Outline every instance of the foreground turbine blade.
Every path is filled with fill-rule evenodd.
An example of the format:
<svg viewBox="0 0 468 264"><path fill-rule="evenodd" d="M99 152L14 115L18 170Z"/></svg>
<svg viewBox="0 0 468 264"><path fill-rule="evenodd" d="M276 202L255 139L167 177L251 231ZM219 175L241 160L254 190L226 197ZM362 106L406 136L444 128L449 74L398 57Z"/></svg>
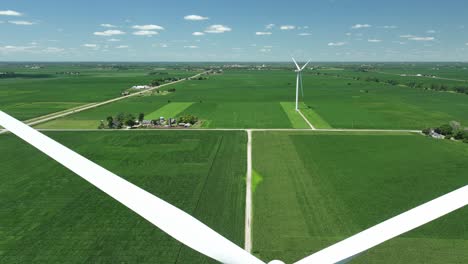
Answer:
<svg viewBox="0 0 468 264"><path fill-rule="evenodd" d="M308 64L309 64L311 60L310 60L300 69L301 71L305 69Z"/></svg>
<svg viewBox="0 0 468 264"><path fill-rule="evenodd" d="M468 204L468 185L459 189L435 199L381 223L340 242L322 250L314 254L295 263L296 264L308 264L317 263L324 264L344 262L356 255L380 244L386 241L409 231L432 221L447 214L463 207Z"/></svg>
<svg viewBox="0 0 468 264"><path fill-rule="evenodd" d="M162 230L182 243L197 251L223 263L242 264L265 264L241 248L228 240L185 212L162 200L148 192L114 174L55 141L6 114L0 110L0 125L63 165L138 214Z"/></svg>
<svg viewBox="0 0 468 264"><path fill-rule="evenodd" d="M297 70L299 70L300 72L301 69L298 64L294 58L293 56L292 59L297 68Z"/></svg>

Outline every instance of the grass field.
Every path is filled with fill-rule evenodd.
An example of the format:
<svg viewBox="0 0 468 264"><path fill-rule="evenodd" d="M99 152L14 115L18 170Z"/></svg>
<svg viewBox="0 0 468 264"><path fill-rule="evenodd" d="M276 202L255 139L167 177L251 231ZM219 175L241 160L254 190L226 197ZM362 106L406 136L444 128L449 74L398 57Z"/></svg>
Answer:
<svg viewBox="0 0 468 264"><path fill-rule="evenodd" d="M67 117L62 120L88 120L87 124L96 123L91 127L78 127L83 123L77 122L77 128L95 128L102 119L119 112L144 113L149 115L169 103L194 103L180 113L197 115L205 128L300 128L305 126L298 115L290 110L295 98L295 72L280 69L260 71L236 70L226 70L222 75L211 75L208 80L195 80L184 82L171 86L176 92L134 98ZM339 72L341 77L319 75L309 72L304 74L305 97L301 99L301 107L305 116L318 128L362 128L385 129L419 129L437 126L455 120L468 125L468 97L463 94L441 92L369 82L362 80L353 80L352 76L385 76L392 79L395 76L377 73L360 73L346 69L329 71L335 73ZM52 124L45 124L46 127L60 128L62 123L57 121ZM449 81L437 80L437 82L451 82Z"/></svg>
<svg viewBox="0 0 468 264"><path fill-rule="evenodd" d="M281 259L291 263L389 218L448 192L466 185L468 181L468 149L466 144L444 140L440 141L417 135L404 134L398 135L352 133L354 134L299 132L294 133L266 132L253 132L253 168L255 172L256 185L253 208L253 252L264 260ZM354 263L468 263L468 207L460 210L379 246L355 258Z"/></svg>
<svg viewBox="0 0 468 264"><path fill-rule="evenodd" d="M193 104L194 103L186 102L174 102L176 103L171 103L167 104L155 111L145 116L145 119L151 120L155 119L159 119L161 117L170 118L170 117L174 118L176 117L182 112Z"/></svg>
<svg viewBox="0 0 468 264"><path fill-rule="evenodd" d="M11 135L0 135L0 154L8 153L9 158L0 160L0 234L0 263L213 263L209 259L183 246L128 209L25 143ZM240 246L244 244L244 223L246 154L246 136L244 132L147 131L117 132L55 132L48 135L124 178L193 215Z"/></svg>
<svg viewBox="0 0 468 264"><path fill-rule="evenodd" d="M142 84L148 84L152 80L164 77L188 77L196 74L198 72L167 68L156 70L154 65L127 65L123 67L118 67L112 64L105 65L97 64L65 64L45 64L42 68L34 70L21 65L0 66L0 72L14 72L22 77L14 78L0 78L0 109L20 119L25 120L71 108L93 102L98 102L120 96L121 92L135 85ZM166 74L164 75L148 75L155 71ZM79 75L64 74L64 72L79 72Z"/></svg>

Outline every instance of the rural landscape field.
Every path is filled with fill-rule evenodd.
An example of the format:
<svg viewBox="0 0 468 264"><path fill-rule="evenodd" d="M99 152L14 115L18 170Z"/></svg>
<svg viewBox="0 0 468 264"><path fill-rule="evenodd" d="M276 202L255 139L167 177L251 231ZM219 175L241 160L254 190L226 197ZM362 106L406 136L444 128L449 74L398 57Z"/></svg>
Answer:
<svg viewBox="0 0 468 264"><path fill-rule="evenodd" d="M1 135L0 151L25 159L2 160L2 184L0 195L3 206L0 215L0 222L2 237L0 263L80 263L84 262L101 263L151 263L212 263L209 259L185 247L157 229L118 203L25 143L10 135ZM239 245L243 245L245 190L245 134L240 132L211 132L203 133L195 131L172 132L168 131L144 131L130 133L124 132L49 132L48 135L144 189L160 197L193 215ZM216 213L222 209L222 214Z"/></svg>
<svg viewBox="0 0 468 264"><path fill-rule="evenodd" d="M431 1L354 1L350 0L246 1L113 1L3 0L0 4L0 102L0 264L134 263L321 264L368 263L387 264L468 264L468 11L468 4L463 0Z"/></svg>
<svg viewBox="0 0 468 264"><path fill-rule="evenodd" d="M290 263L427 201L466 185L468 145L461 141L439 140L416 133L423 129L453 122L467 124L468 101L465 94L430 89L432 79L395 77L399 84L389 84L387 78L377 82L365 78L382 78L379 68L396 71L397 65L375 65L373 70L361 72L362 65L315 64L304 73L304 96L300 106L303 117L294 110L294 75L287 64L272 64L268 68L259 70L256 65L247 65L242 69L232 69L217 65L188 65L175 70L170 66L157 72L183 78L205 72L201 78L188 79L134 96L56 118L44 111L45 121L41 122L42 110L51 111L47 106L38 111L18 106L26 100L41 101L41 97L7 97L10 102L3 110L17 118L38 121L35 128L49 130L47 134L126 179L191 214L242 247L245 227L246 131L252 129L252 222L251 233L252 253L265 261L280 258ZM25 159L4 160L2 200L5 204L1 219L5 237L0 250L2 262L112 262L149 262L206 263L210 260L176 242L61 167L11 135L0 135L2 152ZM353 263L442 263L464 263L467 259L466 208L367 251L353 259ZM136 117L141 112L147 120L194 115L200 120L193 128L185 130L134 129L123 131L99 126L105 118L127 112ZM137 66L130 64L115 71L109 70L108 79L125 78L149 84L158 65ZM6 78L2 83L5 92L17 90L10 83L32 82L34 88L45 81L39 72L35 78ZM96 93L88 103L93 104L119 96L127 85L111 90L114 94ZM428 72L434 65L398 65L400 72ZM73 89L53 85L56 77L47 76L50 92L66 89L59 96L66 98ZM404 85L415 80L428 86L417 88ZM42 72L55 71L64 64L43 67ZM98 65L74 66L91 72ZM88 76L74 76L75 82L88 81ZM446 72L459 65L448 64L443 66ZM15 65L17 72L25 75L29 73ZM94 94L91 84L88 92ZM106 231L95 235L96 230Z"/></svg>
<svg viewBox="0 0 468 264"><path fill-rule="evenodd" d="M296 132L254 132L253 137L253 164L255 188L254 195L254 204L253 252L268 260L280 255L290 263L420 204L450 191L466 185L468 149L463 145L452 142L437 142L421 136L407 133L391 134L357 132L353 133L331 132L312 133ZM464 263L467 259L466 250L468 246L466 225L468 210L464 209L381 245L355 258L353 263Z"/></svg>

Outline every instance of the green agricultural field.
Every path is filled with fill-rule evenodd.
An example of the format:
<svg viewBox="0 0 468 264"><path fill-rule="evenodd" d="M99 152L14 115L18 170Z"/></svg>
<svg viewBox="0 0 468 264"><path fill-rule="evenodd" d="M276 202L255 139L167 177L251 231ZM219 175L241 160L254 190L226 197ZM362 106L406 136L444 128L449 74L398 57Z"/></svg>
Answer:
<svg viewBox="0 0 468 264"><path fill-rule="evenodd" d="M421 129L427 127L434 127L455 120L468 126L468 95L445 92L430 91L421 89L388 85L388 84L349 79L351 77L318 76L311 73L304 75L304 84L306 88L306 94L305 103L324 121L334 128L362 128L385 129Z"/></svg>
<svg viewBox="0 0 468 264"><path fill-rule="evenodd" d="M193 114L203 121L203 127L210 128L289 128L293 127L292 122L282 107L281 102L294 101L294 73L279 70L274 72L268 71L229 71L220 75L210 75L208 80L190 80L163 88L160 93L155 93L151 96L143 96L122 101L80 113L61 119L62 120L95 120L92 128L96 128L100 121L110 115L114 115L120 112L128 112L136 114L141 112L150 115L165 105L177 103L181 106L191 102L191 105L178 114ZM62 127L59 119L54 125L45 124L39 127ZM175 92L165 93L170 89L176 89Z"/></svg>
<svg viewBox="0 0 468 264"><path fill-rule="evenodd" d="M7 152L9 158L0 160L0 238L0 263L214 263L207 258L182 245L134 213L32 147L9 134L0 135L0 152L3 158ZM52 132L48 135L135 184L182 209L222 234L240 246L244 243L245 181L246 163L246 136L244 132L149 131L115 132Z"/></svg>
<svg viewBox="0 0 468 264"><path fill-rule="evenodd" d="M151 120L155 119L159 119L161 117L169 118L171 117L175 117L180 116L178 115L193 104L189 102L173 102L175 103L171 103L167 104L155 111L146 116L145 115L145 119Z"/></svg>
<svg viewBox="0 0 468 264"><path fill-rule="evenodd" d="M76 121L75 128L96 128L100 121L111 115L115 115L119 112L144 113L151 116L153 112L163 111L166 104L175 103L182 105L192 103L189 107L177 114L192 114L198 116L204 128L306 128L305 123L293 109L295 94L295 75L292 71L281 69L260 71L238 70L227 70L222 74L210 75L207 80L192 80L165 87L159 93L126 100L92 110L83 112L40 126L50 128L68 127ZM393 76L379 73L361 73L347 69L339 70L334 69L327 71L335 75L316 75L317 71L309 71L304 74L304 84L305 96L301 98L301 110L316 128L363 128L386 129L418 129L437 126L455 120L468 125L468 96L461 94L432 91L365 81L363 76L386 76L393 79ZM169 93L167 89L177 89ZM361 80L352 79L361 76ZM436 82L451 82L439 80ZM325 72L320 68L318 72Z"/></svg>
<svg viewBox="0 0 468 264"><path fill-rule="evenodd" d="M253 211L253 253L265 260L282 259L289 263L300 259L389 218L467 184L468 180L468 145L446 140L436 140L419 135L403 134L339 133L289 132L253 132L253 164L255 184ZM451 214L385 243L355 258L354 263L468 263L468 207Z"/></svg>
<svg viewBox="0 0 468 264"><path fill-rule="evenodd" d="M194 75L199 72L168 68L158 69L153 65L129 65L118 67L114 65L86 64L43 64L42 68L36 69L27 68L23 65L0 66L0 72L12 72L16 74L12 77L0 76L0 109L20 119L25 120L95 102L99 102L120 96L121 92L135 85L148 84L153 80L160 78L177 77L184 78Z"/></svg>

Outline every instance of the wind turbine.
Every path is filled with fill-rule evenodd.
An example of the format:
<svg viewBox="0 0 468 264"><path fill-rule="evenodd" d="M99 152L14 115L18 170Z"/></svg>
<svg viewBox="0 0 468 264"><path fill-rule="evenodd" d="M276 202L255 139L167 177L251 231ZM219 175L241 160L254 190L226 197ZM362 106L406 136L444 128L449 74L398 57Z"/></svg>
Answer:
<svg viewBox="0 0 468 264"><path fill-rule="evenodd" d="M198 220L183 211L127 181L23 123L0 111L0 125L72 171L93 185L112 197L174 238L189 247L222 263L235 264L266 264L264 262L222 236ZM321 264L344 263L361 253L386 241L432 221L463 207L468 204L468 185L403 213L320 251L295 263L296 264ZM268 264L285 264L281 261L274 260Z"/></svg>
<svg viewBox="0 0 468 264"><path fill-rule="evenodd" d="M304 96L302 79L302 72L305 68L310 62L310 60L302 67L300 67L294 58L293 56L292 59L297 69L294 71L297 73L296 88L296 105L295 110L298 111L299 111L299 90L300 88L303 98Z"/></svg>

